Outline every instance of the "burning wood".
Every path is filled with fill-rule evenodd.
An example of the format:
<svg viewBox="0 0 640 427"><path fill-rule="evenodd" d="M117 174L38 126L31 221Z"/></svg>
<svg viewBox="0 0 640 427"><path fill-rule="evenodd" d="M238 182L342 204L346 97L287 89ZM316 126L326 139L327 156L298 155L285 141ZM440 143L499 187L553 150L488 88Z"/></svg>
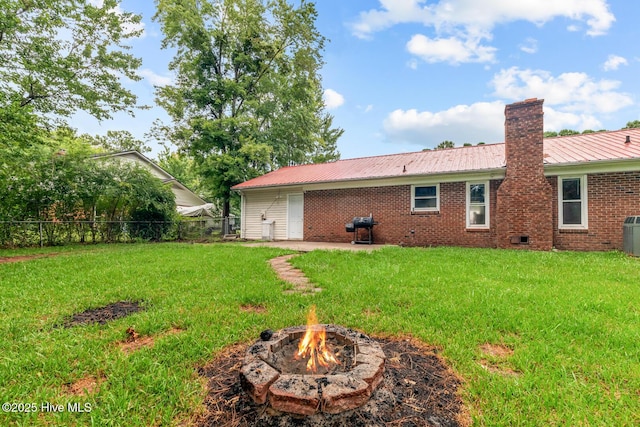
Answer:
<svg viewBox="0 0 640 427"><path fill-rule="evenodd" d="M306 365L307 370L316 373L319 365L327 368L332 364L340 364L333 353L328 347L326 341L326 331L323 325L318 324L315 305L313 305L307 317L307 325L305 335L300 341L297 352L295 356L296 360L309 358Z"/></svg>

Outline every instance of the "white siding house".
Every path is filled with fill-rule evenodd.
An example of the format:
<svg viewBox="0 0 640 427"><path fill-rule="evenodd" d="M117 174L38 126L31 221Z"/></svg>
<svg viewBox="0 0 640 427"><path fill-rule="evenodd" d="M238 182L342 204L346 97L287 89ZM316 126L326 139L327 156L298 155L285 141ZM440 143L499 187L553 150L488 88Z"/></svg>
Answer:
<svg viewBox="0 0 640 427"><path fill-rule="evenodd" d="M249 190L241 192L242 199L241 238L261 240L263 237L263 226L265 221L273 221L273 239L278 240L303 240L303 194L302 187L291 187L284 189L253 191Z"/></svg>
<svg viewBox="0 0 640 427"><path fill-rule="evenodd" d="M163 183L167 183L171 184L171 189L175 196L175 202L178 207L191 207L205 205L206 201L201 198L190 190L171 175L151 160L139 152L135 150L96 156L97 159L103 158L111 158L129 162L133 162L143 166L154 176L160 179Z"/></svg>

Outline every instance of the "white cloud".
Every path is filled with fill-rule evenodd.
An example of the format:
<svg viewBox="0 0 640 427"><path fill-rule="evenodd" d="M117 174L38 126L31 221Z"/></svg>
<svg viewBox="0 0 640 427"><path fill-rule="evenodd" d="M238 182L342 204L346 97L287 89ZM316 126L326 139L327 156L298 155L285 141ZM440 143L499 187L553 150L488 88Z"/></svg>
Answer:
<svg viewBox="0 0 640 427"><path fill-rule="evenodd" d="M149 69L141 69L138 74L148 81L151 85L156 86L165 86L169 85L173 83L173 79L170 77L160 75L156 73Z"/></svg>
<svg viewBox="0 0 640 427"><path fill-rule="evenodd" d="M431 39L421 34L415 34L407 44L407 50L411 53L430 63L441 62L447 62L454 64L473 62L494 62L496 48L485 46L481 46L478 39L474 39L468 38L464 40L455 37Z"/></svg>
<svg viewBox="0 0 640 427"><path fill-rule="evenodd" d="M413 70L417 70L418 66L418 62L414 57L407 62L407 66Z"/></svg>
<svg viewBox="0 0 640 427"><path fill-rule="evenodd" d="M499 98L517 101L533 97L545 99L545 105L554 106L564 112L584 114L601 113L611 113L633 104L633 100L628 94L617 91L621 82L612 80L595 80L584 73L563 73L555 77L547 71L541 70L520 69L516 66L496 73L491 83L495 89L494 95Z"/></svg>
<svg viewBox="0 0 640 427"><path fill-rule="evenodd" d="M351 25L355 36L365 38L370 37L372 33L403 23L417 23L433 27L438 31L450 32L452 28L466 27L468 33L470 29L490 30L497 24L521 20L532 22L540 25L558 17L562 17L586 23L588 27L587 34L592 35L605 34L615 20L614 16L610 11L606 0L577 0L546 2L535 0L488 0L484 1L468 0L442 0L428 5L426 0L379 0L381 8L361 12L358 21Z"/></svg>
<svg viewBox="0 0 640 427"><path fill-rule="evenodd" d="M366 106L364 110L364 113L367 113L373 110L373 106L374 105L370 104Z"/></svg>
<svg viewBox="0 0 640 427"><path fill-rule="evenodd" d="M405 110L399 109L390 113L384 121L383 126L387 137L393 142L407 142L433 148L444 140L453 140L458 146L464 143L491 142L498 142L504 139L504 104L500 101L481 102L470 105L459 105L443 111L435 112L426 111L420 112L415 109Z"/></svg>
<svg viewBox="0 0 640 427"><path fill-rule="evenodd" d="M548 106L544 106L544 127L545 131L559 131L563 129L569 129L581 131L586 129L597 130L602 129L602 123L594 116L590 114L578 114L560 111Z"/></svg>
<svg viewBox="0 0 640 427"><path fill-rule="evenodd" d="M343 95L332 89L327 89L324 91L323 98L324 102L327 109L334 109L339 107L344 104L345 100Z"/></svg>
<svg viewBox="0 0 640 427"><path fill-rule="evenodd" d="M628 65L628 62L626 58L620 56L614 55L609 55L608 59L607 60L603 65L603 70L608 71L616 70L622 65Z"/></svg>
<svg viewBox="0 0 640 427"><path fill-rule="evenodd" d="M523 43L519 46L521 51L522 51L529 54L533 54L537 52L538 50L538 43L536 39L531 38L527 38L524 43Z"/></svg>
<svg viewBox="0 0 640 427"><path fill-rule="evenodd" d="M470 0L441 0L431 3L426 0L379 0L380 8L361 12L356 22L351 25L353 34L361 38L371 38L374 33L399 24L421 24L434 30L436 37L430 38L419 34L414 36L407 44L407 49L428 62L442 61L455 63L466 62L493 62L496 48L482 44L483 40L491 40L493 27L500 24L522 20L541 25L556 18L566 18L586 24L588 35L595 36L605 34L616 19L610 11L606 0L574 0L547 2L536 0L488 0L484 1ZM537 47L528 45L521 49L527 52ZM577 30L578 26L572 25L567 31ZM452 49L451 53L447 54L447 49Z"/></svg>

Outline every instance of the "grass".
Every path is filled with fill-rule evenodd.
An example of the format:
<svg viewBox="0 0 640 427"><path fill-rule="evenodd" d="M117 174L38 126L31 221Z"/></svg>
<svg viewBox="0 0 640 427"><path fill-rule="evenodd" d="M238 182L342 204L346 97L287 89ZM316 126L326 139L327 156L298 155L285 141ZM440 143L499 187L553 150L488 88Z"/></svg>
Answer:
<svg viewBox="0 0 640 427"><path fill-rule="evenodd" d="M73 250L56 257L0 265L0 401L43 404L90 403L91 413L0 413L0 425L174 425L190 421L203 407L205 384L195 371L228 345L256 340L261 330L304 324L309 305L316 304L320 321L355 328L373 335L412 335L425 342L439 346L449 365L465 380L463 396L477 425L497 426L526 425L639 425L640 417L640 260L617 253L530 252L451 248L388 248L371 253L314 251L291 260L324 291L313 296L283 295L286 284L279 280L266 261L287 251L268 248L247 248L234 244L173 244L100 246L99 250ZM147 310L106 324L67 329L56 327L74 313L122 300L143 300ZM117 346L131 326L140 334L158 336L154 346L125 355ZM88 396L70 396L66 386L88 376L103 380L97 392ZM480 347L488 343L512 350L508 356L485 354ZM264 305L266 313L240 311L244 304ZM180 334L162 334L179 327Z"/></svg>

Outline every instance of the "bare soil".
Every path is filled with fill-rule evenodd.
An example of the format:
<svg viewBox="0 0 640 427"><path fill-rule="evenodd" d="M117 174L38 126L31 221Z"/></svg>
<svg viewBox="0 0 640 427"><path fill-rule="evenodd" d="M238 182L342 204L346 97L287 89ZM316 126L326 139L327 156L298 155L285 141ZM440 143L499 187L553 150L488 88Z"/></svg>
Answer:
<svg viewBox="0 0 640 427"><path fill-rule="evenodd" d="M18 256L0 257L0 264L5 263L10 263L27 261L42 258L58 256L64 253L60 253L54 252L55 253L50 253L38 254Z"/></svg>
<svg viewBox="0 0 640 427"><path fill-rule="evenodd" d="M244 304L240 306L240 310L244 312L251 313L262 314L267 313L267 309L264 305L260 304Z"/></svg>
<svg viewBox="0 0 640 427"><path fill-rule="evenodd" d="M183 332L183 329L174 327L158 335L141 336L131 327L126 330L128 338L124 341L117 344L123 353L128 354L132 353L143 348L149 348L154 346L157 339L167 336L177 334Z"/></svg>
<svg viewBox="0 0 640 427"><path fill-rule="evenodd" d="M357 409L334 415L321 413L306 417L277 412L265 405L256 405L241 387L239 375L247 346L239 345L230 348L198 372L208 380L208 392L205 402L205 411L194 423L199 426L254 426L277 427L299 426L304 427L318 426L323 427L418 426L467 426L471 424L471 419L458 392L463 381L445 364L437 349L410 338L376 338L387 356L386 369L383 381L365 405Z"/></svg>
<svg viewBox="0 0 640 427"><path fill-rule="evenodd" d="M141 305L142 301L119 301L102 307L86 310L80 313L75 314L62 325L66 328L94 323L104 324L115 319L121 318L136 312L144 310L144 307Z"/></svg>
<svg viewBox="0 0 640 427"><path fill-rule="evenodd" d="M107 379L103 376L98 377L90 376L82 378L73 383L65 385L66 393L71 396L77 396L84 397L95 394L99 389L100 385Z"/></svg>

